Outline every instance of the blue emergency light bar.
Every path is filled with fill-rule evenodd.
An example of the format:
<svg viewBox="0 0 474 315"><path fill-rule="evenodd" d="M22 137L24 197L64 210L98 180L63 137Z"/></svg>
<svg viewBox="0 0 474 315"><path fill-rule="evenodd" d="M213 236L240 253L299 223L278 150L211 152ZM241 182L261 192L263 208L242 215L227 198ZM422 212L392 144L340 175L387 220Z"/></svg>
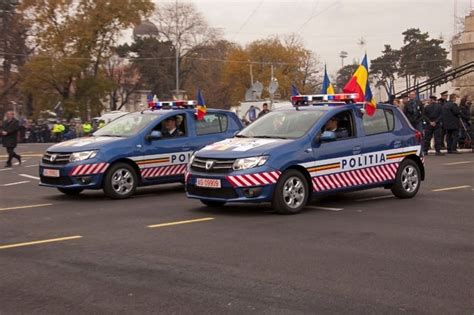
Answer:
<svg viewBox="0 0 474 315"><path fill-rule="evenodd" d="M195 108L197 105L197 101L193 100L177 100L173 101L163 101L149 102L147 106L151 109L184 109Z"/></svg>
<svg viewBox="0 0 474 315"><path fill-rule="evenodd" d="M341 94L326 94L304 95L297 95L291 97L291 101L294 106L307 106L316 104L339 103L355 103L359 98L359 93L343 93Z"/></svg>

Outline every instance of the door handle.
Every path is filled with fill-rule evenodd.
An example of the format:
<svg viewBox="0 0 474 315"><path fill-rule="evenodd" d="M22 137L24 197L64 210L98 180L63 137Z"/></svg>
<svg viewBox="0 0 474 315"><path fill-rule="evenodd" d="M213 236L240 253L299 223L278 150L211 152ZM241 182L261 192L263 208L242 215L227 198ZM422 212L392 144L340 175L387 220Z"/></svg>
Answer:
<svg viewBox="0 0 474 315"><path fill-rule="evenodd" d="M361 153L361 148L360 146L356 146L354 147L353 148L353 155L357 155Z"/></svg>

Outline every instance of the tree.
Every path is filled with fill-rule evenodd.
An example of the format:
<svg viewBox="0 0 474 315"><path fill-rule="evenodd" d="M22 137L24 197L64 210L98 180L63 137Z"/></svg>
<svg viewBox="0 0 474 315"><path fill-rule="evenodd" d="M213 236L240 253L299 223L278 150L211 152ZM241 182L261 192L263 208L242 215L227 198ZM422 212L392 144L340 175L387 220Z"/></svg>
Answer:
<svg viewBox="0 0 474 315"><path fill-rule="evenodd" d="M389 45L384 45L384 49L381 56L372 60L370 67L370 74L375 81L375 86L377 87L382 86L385 90L388 95L395 95L395 81L399 70L400 56L400 50L395 50Z"/></svg>
<svg viewBox="0 0 474 315"><path fill-rule="evenodd" d="M243 99L246 90L250 85L250 64L252 67L254 80L258 80L265 85L269 85L273 64L274 78L278 79L279 87L278 92L282 99L289 99L291 85L294 84L299 88L301 93L313 93L321 80L319 79L320 67L319 63L312 52L304 48L300 41L295 41L294 39L275 37L265 39L257 40L251 43L244 48L237 46L230 51L224 68L223 83L225 88L229 90L229 95L230 104L236 104ZM263 97L269 97L268 91L264 91Z"/></svg>
<svg viewBox="0 0 474 315"><path fill-rule="evenodd" d="M84 118L99 114L102 108L102 99L112 87L112 82L104 75L104 64L113 53L112 49L121 31L139 22L143 16L153 11L153 3L149 0L126 0L122 1L104 0L23 0L21 8L23 13L27 18L35 36L30 39L37 48L35 56L28 61L22 72L24 79L22 86L23 90L31 95L37 111L48 108L60 102L69 116L80 114Z"/></svg>
<svg viewBox="0 0 474 315"><path fill-rule="evenodd" d="M357 64L350 64L344 66L338 70L335 84L338 89L342 91L343 88L349 80L350 80L354 73L357 69L359 65Z"/></svg>
<svg viewBox="0 0 474 315"><path fill-rule="evenodd" d="M178 53L180 85L180 89L188 77L200 52L211 45L221 37L219 32L215 29L210 27L202 15L192 3L165 3L157 6L155 13L154 20L159 32L161 41L173 43L174 51Z"/></svg>
<svg viewBox="0 0 474 315"><path fill-rule="evenodd" d="M21 103L21 97L17 87L20 80L18 69L25 63L26 57L30 51L27 47L25 42L27 30L26 25L22 17L16 10L17 1L11 0L5 0L0 3L0 59L1 63L0 76L0 103L3 107L10 102ZM2 117L6 108L0 107L0 117Z"/></svg>
<svg viewBox="0 0 474 315"><path fill-rule="evenodd" d="M400 67L399 76L405 76L407 88L418 83L418 80L423 77L431 78L442 73L450 65L450 61L447 59L448 51L440 45L444 44L442 39L429 39L429 33L422 33L419 29L411 28L402 33L404 36L404 45L400 51Z"/></svg>
<svg viewBox="0 0 474 315"><path fill-rule="evenodd" d="M161 41L154 37L135 37L132 44L125 44L118 47L117 51L119 55L130 59L132 66L139 74L141 84L145 89L150 90L152 94L156 94L159 98L166 99L171 99L174 85L175 71L175 53L173 44L168 41Z"/></svg>

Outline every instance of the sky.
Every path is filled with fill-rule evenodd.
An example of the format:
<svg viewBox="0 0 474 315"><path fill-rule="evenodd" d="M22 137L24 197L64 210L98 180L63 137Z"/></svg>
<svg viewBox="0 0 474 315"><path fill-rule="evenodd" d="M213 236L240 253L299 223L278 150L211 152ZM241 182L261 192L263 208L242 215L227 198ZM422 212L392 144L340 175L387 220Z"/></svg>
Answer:
<svg viewBox="0 0 474 315"><path fill-rule="evenodd" d="M345 64L361 59L366 50L369 60L378 57L387 43L398 49L403 43L402 32L408 28L418 28L436 38L450 39L455 32L455 7L457 19L468 14L471 5L474 10L474 0L296 0L292 1L272 0L188 0L184 2L193 2L212 27L220 29L225 39L244 45L254 40L274 35L283 35L293 33L299 34L303 40L306 47L316 53L322 63L326 63L330 74L335 74L341 65L340 51L348 52ZM357 44L362 37L366 41L365 45ZM175 1L171 0L159 0L157 3Z"/></svg>

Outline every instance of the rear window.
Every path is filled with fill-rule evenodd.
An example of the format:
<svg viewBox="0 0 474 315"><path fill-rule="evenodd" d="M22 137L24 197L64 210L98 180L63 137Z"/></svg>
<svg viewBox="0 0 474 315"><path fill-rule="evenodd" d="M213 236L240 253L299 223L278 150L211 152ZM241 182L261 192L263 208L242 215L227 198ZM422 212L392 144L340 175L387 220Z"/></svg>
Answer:
<svg viewBox="0 0 474 315"><path fill-rule="evenodd" d="M388 132L393 131L394 127L394 114L392 110L384 109L376 109L376 110L373 116L364 115L363 120L363 124L364 130L366 135L371 135Z"/></svg>

